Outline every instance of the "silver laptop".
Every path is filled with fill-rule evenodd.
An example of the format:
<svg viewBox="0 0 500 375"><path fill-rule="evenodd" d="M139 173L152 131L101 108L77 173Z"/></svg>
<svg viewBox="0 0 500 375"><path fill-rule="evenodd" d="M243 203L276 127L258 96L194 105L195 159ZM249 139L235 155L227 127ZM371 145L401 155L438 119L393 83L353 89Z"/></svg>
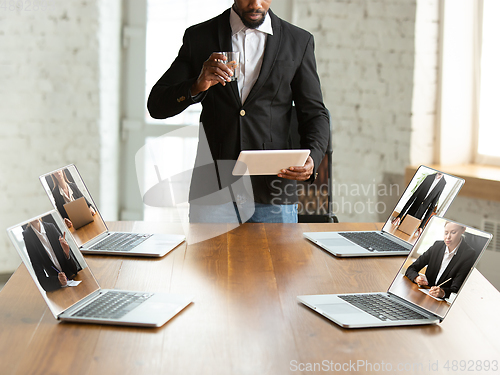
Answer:
<svg viewBox="0 0 500 375"><path fill-rule="evenodd" d="M432 324L442 322L467 280L475 265L491 239L493 235L435 216L430 219L429 224L396 275L387 293L365 293L298 296L298 301L343 327L348 328L357 328ZM451 259L444 254L447 248L454 249Z"/></svg>
<svg viewBox="0 0 500 375"><path fill-rule="evenodd" d="M462 179L433 169L425 166L420 166L413 177L381 231L314 232L305 232L304 237L336 256L341 257L381 256L388 255L407 255L427 224L432 215L443 216L460 190L465 181Z"/></svg>
<svg viewBox="0 0 500 375"><path fill-rule="evenodd" d="M67 229L62 218L55 209L47 213L7 229L10 238L53 315L59 320L79 322L156 327L160 327L192 302L191 296L173 294L101 289L81 253L72 236L67 236Z"/></svg>
<svg viewBox="0 0 500 375"><path fill-rule="evenodd" d="M39 177L42 184L52 204L64 219L67 229L73 236L82 253L89 254L144 256L162 257L186 240L184 235L164 234L151 234L109 231L99 211L75 165L67 166L43 175ZM71 218L66 211L65 205L68 201L80 199L84 198L89 211L93 217L93 221L82 227L78 227L71 222Z"/></svg>
<svg viewBox="0 0 500 375"><path fill-rule="evenodd" d="M75 230L80 228L94 221L92 214L87 205L86 201L84 197L80 197L70 202L64 204L63 206Z"/></svg>

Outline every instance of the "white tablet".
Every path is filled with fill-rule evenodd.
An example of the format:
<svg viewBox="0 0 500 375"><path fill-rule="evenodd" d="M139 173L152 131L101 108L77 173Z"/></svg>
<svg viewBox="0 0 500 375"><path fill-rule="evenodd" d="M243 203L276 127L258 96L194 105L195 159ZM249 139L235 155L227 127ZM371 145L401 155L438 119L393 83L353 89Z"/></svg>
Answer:
<svg viewBox="0 0 500 375"><path fill-rule="evenodd" d="M296 149L292 150L255 150L241 151L232 173L234 175L277 175L283 169L287 169L292 166L303 166L305 163L310 153L310 150L300 149Z"/></svg>

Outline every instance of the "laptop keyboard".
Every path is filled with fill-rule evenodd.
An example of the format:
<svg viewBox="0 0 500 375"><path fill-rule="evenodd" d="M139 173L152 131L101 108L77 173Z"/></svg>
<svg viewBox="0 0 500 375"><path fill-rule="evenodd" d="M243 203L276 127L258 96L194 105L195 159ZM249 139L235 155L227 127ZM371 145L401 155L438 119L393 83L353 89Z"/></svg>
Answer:
<svg viewBox="0 0 500 375"><path fill-rule="evenodd" d="M409 251L405 247L383 236L377 232L339 232L340 235L344 237L358 245L370 251Z"/></svg>
<svg viewBox="0 0 500 375"><path fill-rule="evenodd" d="M152 234L125 233L112 233L103 240L91 246L89 249L94 250L102 250L125 251L129 251L137 246L149 238Z"/></svg>
<svg viewBox="0 0 500 375"><path fill-rule="evenodd" d="M422 319L427 319L427 317L381 294L358 294L354 295L339 295L338 297L375 317L383 321L413 320Z"/></svg>
<svg viewBox="0 0 500 375"><path fill-rule="evenodd" d="M135 308L152 296L152 294L146 293L122 292L109 291L98 298L83 308L72 315L78 317L98 318L105 319L119 319L127 313Z"/></svg>

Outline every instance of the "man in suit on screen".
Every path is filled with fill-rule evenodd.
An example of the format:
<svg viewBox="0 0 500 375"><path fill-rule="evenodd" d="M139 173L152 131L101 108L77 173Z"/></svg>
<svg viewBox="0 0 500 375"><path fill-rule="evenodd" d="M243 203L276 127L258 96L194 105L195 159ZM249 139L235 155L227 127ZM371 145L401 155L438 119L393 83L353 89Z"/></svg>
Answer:
<svg viewBox="0 0 500 375"><path fill-rule="evenodd" d="M405 218L407 214L421 220L421 222L418 228L418 235L422 232L427 222L437 206L440 197L445 187L446 183L445 179L442 173L436 173L426 176L425 178L405 204L403 208L394 221L394 225L399 225Z"/></svg>

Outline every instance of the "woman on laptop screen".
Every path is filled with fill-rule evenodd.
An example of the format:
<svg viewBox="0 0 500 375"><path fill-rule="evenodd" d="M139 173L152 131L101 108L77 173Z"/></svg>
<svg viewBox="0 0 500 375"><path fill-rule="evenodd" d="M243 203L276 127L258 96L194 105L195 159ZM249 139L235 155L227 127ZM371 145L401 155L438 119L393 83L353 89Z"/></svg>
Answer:
<svg viewBox="0 0 500 375"><path fill-rule="evenodd" d="M84 197L76 184L68 179L66 169L61 169L50 175L53 184L52 193L58 211L64 219L65 223L69 229L73 225L64 207L64 205L79 198ZM85 199L93 217L96 213L96 211L86 198Z"/></svg>
<svg viewBox="0 0 500 375"><path fill-rule="evenodd" d="M465 241L464 235L466 228L458 224L446 221L444 225L444 232L443 241L438 240L411 265L407 269L405 275L409 279L420 286L427 286L431 287L429 291L430 295L436 298L448 298L451 293L457 293L468 274L475 261L475 252L471 246ZM426 265L425 275L419 273Z"/></svg>

